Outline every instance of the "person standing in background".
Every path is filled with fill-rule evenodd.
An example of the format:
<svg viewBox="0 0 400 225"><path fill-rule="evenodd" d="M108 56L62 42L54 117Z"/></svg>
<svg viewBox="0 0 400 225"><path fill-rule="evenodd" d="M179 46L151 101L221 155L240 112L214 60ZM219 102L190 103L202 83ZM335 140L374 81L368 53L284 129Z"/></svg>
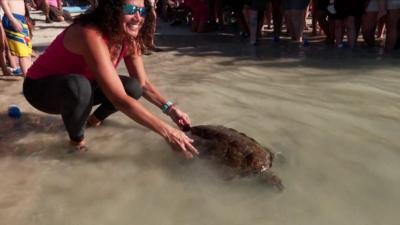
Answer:
<svg viewBox="0 0 400 225"><path fill-rule="evenodd" d="M27 73L27 71L31 64L32 45L29 32L28 26L26 22L25 15L26 14L25 7L25 2L22 0L1 0L1 5L4 11L5 15L3 18L2 23L7 39L8 44L10 51L13 56L18 57L18 60L24 77Z"/></svg>

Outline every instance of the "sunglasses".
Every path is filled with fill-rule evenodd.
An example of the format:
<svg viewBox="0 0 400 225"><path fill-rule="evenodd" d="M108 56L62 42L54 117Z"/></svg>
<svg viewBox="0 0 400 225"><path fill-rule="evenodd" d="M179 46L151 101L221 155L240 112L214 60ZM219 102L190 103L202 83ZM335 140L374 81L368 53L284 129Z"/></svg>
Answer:
<svg viewBox="0 0 400 225"><path fill-rule="evenodd" d="M146 14L146 9L143 7L138 7L134 5L128 4L124 4L123 7L123 13L126 15L133 15L137 13L138 11L140 15L140 16L144 17Z"/></svg>

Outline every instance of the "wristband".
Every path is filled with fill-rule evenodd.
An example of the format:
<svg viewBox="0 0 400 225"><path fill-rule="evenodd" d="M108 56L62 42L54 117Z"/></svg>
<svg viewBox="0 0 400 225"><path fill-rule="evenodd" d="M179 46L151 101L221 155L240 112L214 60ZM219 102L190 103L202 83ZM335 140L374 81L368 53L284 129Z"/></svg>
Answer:
<svg viewBox="0 0 400 225"><path fill-rule="evenodd" d="M163 113L167 113L169 110L174 104L172 101L168 100L167 102L163 104L161 108Z"/></svg>

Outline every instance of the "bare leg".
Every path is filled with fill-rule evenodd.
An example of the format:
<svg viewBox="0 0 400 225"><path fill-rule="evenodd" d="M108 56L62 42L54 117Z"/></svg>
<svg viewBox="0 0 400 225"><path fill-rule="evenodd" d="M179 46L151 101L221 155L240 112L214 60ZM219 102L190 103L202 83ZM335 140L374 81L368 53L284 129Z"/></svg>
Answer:
<svg viewBox="0 0 400 225"><path fill-rule="evenodd" d="M315 35L317 34L317 29L318 31L317 26L318 28L317 19L318 18L317 11L318 11L316 5L316 1L314 0L312 0L311 5L312 5L311 9L312 23L312 34Z"/></svg>
<svg viewBox="0 0 400 225"><path fill-rule="evenodd" d="M293 33L294 31L292 21L293 14L292 16L292 10L286 10L285 13L285 18L287 31L288 35L292 38L293 41L294 38Z"/></svg>
<svg viewBox="0 0 400 225"><path fill-rule="evenodd" d="M328 17L328 21L329 35L327 38L327 44L334 45L335 43L335 19Z"/></svg>
<svg viewBox="0 0 400 225"><path fill-rule="evenodd" d="M280 0L273 0L271 1L272 5L272 13L274 29L274 35L275 37L279 37L281 34L282 26L283 14L282 5L282 1Z"/></svg>
<svg viewBox="0 0 400 225"><path fill-rule="evenodd" d="M208 22L206 21L200 21L198 24L197 31L195 32L201 33L210 32L210 27L209 29Z"/></svg>
<svg viewBox="0 0 400 225"><path fill-rule="evenodd" d="M345 22L346 30L347 34L348 42L350 48L354 48L356 44L357 38L355 21L355 17L353 16L348 16L350 17L346 17Z"/></svg>
<svg viewBox="0 0 400 225"><path fill-rule="evenodd" d="M272 12L272 6L270 2L268 5L267 3L267 10L265 10L265 17L264 15L265 24L266 24L268 29L271 29Z"/></svg>
<svg viewBox="0 0 400 225"><path fill-rule="evenodd" d="M193 19L192 22L191 31L193 32L197 32L199 25L199 21Z"/></svg>
<svg viewBox="0 0 400 225"><path fill-rule="evenodd" d="M5 52L3 47L2 49L0 46L1 49L0 50L1 51L0 55L0 59L1 69L3 73L3 75L10 76L11 74L8 68L7 67L5 56Z"/></svg>
<svg viewBox="0 0 400 225"><path fill-rule="evenodd" d="M222 29L223 25L223 1L221 0L216 0L215 3L214 7L215 15L218 21L219 29Z"/></svg>
<svg viewBox="0 0 400 225"><path fill-rule="evenodd" d="M335 33L334 40L335 38L335 46L338 47L341 45L343 38L343 21L338 19L334 21L335 25L334 31Z"/></svg>
<svg viewBox="0 0 400 225"><path fill-rule="evenodd" d="M362 26L362 35L365 42L369 47L371 47L375 46L375 33L377 22L377 16L378 12L366 12L363 17Z"/></svg>
<svg viewBox="0 0 400 225"><path fill-rule="evenodd" d="M32 62L31 61L31 57L29 56L27 57L23 57L19 58L20 65L24 76L26 76L28 68L30 67Z"/></svg>
<svg viewBox="0 0 400 225"><path fill-rule="evenodd" d="M385 51L388 52L392 51L396 45L397 39L398 34L397 29L398 20L400 19L400 9L395 9L397 10L390 10L388 11L387 24L387 31L385 47Z"/></svg>
<svg viewBox="0 0 400 225"><path fill-rule="evenodd" d="M0 63L1 69L3 73L3 75L10 76L8 75L12 75L11 74L7 67L6 58L7 44L6 42L4 30L2 25L0 23Z"/></svg>
<svg viewBox="0 0 400 225"><path fill-rule="evenodd" d="M302 36L304 31L305 25L305 18L306 10L293 10L292 13L292 19L291 17L292 23L292 29L293 29L292 33L292 37L295 42L302 42Z"/></svg>
<svg viewBox="0 0 400 225"><path fill-rule="evenodd" d="M10 67L15 68L17 67L17 64L16 57L12 55L9 49L8 44L3 26L0 23L0 46L2 54L1 58L4 54L4 59L2 57L2 61L3 59L4 61L4 65L7 66L7 59L10 66ZM2 67L3 69L3 65L2 63Z"/></svg>
<svg viewBox="0 0 400 225"><path fill-rule="evenodd" d="M19 67L18 66L18 57L15 56L11 54L10 50L7 47L6 51L7 57L9 61L10 67L15 68Z"/></svg>
<svg viewBox="0 0 400 225"><path fill-rule="evenodd" d="M262 29L264 25L264 20L265 10L257 10L257 37L261 37L262 33Z"/></svg>
<svg viewBox="0 0 400 225"><path fill-rule="evenodd" d="M7 67L6 61L5 59L5 55L3 50L0 50L1 51L0 55L0 59L1 69L3 73L3 75L8 76L12 75L11 74Z"/></svg>
<svg viewBox="0 0 400 225"><path fill-rule="evenodd" d="M250 9L249 21L250 37L250 44L256 44L257 34L257 27L258 29L257 22L257 18L258 12L256 10Z"/></svg>
<svg viewBox="0 0 400 225"><path fill-rule="evenodd" d="M246 19L242 10L238 10L234 12L237 17L238 25L240 26L244 33L249 34L249 29Z"/></svg>
<svg viewBox="0 0 400 225"><path fill-rule="evenodd" d="M97 118L93 113L91 116L90 115L87 121L87 127L97 127L101 125L102 121Z"/></svg>
<svg viewBox="0 0 400 225"><path fill-rule="evenodd" d="M327 37L328 37L330 33L329 31L329 27L328 22L326 18L327 18L327 14L323 11L317 11L316 14L316 19L318 23L320 28L324 33Z"/></svg>
<svg viewBox="0 0 400 225"><path fill-rule="evenodd" d="M377 38L382 38L384 34L385 27L386 21L386 16L384 16L378 20L377 28L376 33Z"/></svg>
<svg viewBox="0 0 400 225"><path fill-rule="evenodd" d="M247 25L249 25L249 24L250 18L249 20L250 14L249 16L250 12L250 8L246 5L245 5L242 10L243 15L245 19Z"/></svg>
<svg viewBox="0 0 400 225"><path fill-rule="evenodd" d="M301 42L303 41L303 37L304 29L305 29L307 24L306 23L306 17L308 10L308 5L307 8L304 10L299 11L299 15L298 16L299 20L299 24L297 32L297 39L300 43Z"/></svg>
<svg viewBox="0 0 400 225"><path fill-rule="evenodd" d="M45 15L45 22L47 23L51 23L50 16L50 6L48 0L43 0L42 5L42 10Z"/></svg>

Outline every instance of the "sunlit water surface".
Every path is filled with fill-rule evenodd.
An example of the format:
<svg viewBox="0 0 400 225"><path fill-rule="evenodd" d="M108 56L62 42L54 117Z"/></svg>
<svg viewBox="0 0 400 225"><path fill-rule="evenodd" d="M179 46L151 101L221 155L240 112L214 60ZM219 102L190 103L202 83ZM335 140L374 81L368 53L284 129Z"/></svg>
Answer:
<svg viewBox="0 0 400 225"><path fill-rule="evenodd" d="M151 224L164 225L243 224L260 225L276 224L285 225L393 225L398 224L398 210L400 206L400 104L400 69L397 56L382 56L373 51L333 49L318 47L306 48L288 45L270 47L270 43L255 49L245 45L231 37L171 37L160 38L159 43L166 51L145 57L146 68L152 80L164 94L174 100L180 108L190 115L193 124L220 124L240 130L276 152L281 152L286 160L275 165L274 171L281 177L286 188L280 193L264 184L249 178L226 180L207 161L197 160L187 161L175 155L160 137L135 123L120 113L113 115L100 128L88 129L87 136L90 151L82 155L66 155L67 139L60 118L40 113L25 103L18 90L1 100L3 110L10 101L19 104L26 112L20 120L12 120L2 114L0 134L0 224L81 225L111 225ZM158 109L142 100L148 109L169 121ZM127 72L121 67L121 73Z"/></svg>

